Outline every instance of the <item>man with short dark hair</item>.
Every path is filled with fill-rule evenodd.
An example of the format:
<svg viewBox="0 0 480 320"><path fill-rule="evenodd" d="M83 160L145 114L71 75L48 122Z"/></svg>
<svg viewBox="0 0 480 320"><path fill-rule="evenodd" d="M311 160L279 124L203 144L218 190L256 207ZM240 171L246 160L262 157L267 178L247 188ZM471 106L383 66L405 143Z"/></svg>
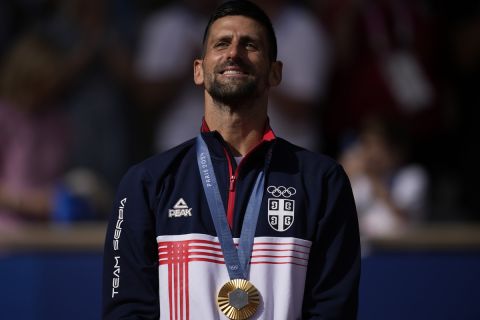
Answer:
<svg viewBox="0 0 480 320"><path fill-rule="evenodd" d="M203 57L194 61L194 82L204 87L205 115L199 136L133 167L122 180L107 235L104 265L104 319L356 319L360 259L357 217L349 182L342 168L330 158L307 151L275 136L268 123L267 108L269 89L279 84L282 76L282 63L276 60L276 40L270 21L263 11L249 1L229 1L219 6L209 21L205 32Z"/></svg>

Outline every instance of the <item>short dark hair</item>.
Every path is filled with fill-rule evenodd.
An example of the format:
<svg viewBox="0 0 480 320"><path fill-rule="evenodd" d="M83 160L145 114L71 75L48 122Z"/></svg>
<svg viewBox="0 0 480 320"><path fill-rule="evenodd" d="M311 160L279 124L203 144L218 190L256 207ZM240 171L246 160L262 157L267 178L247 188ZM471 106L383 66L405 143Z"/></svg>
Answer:
<svg viewBox="0 0 480 320"><path fill-rule="evenodd" d="M216 20L228 16L244 16L253 19L262 25L266 31L269 44L269 57L272 61L276 61L277 57L277 45L276 36L270 19L264 11L258 5L246 0L231 0L223 3L218 6L213 13L210 18L205 29L203 39L203 45L205 45L211 26Z"/></svg>

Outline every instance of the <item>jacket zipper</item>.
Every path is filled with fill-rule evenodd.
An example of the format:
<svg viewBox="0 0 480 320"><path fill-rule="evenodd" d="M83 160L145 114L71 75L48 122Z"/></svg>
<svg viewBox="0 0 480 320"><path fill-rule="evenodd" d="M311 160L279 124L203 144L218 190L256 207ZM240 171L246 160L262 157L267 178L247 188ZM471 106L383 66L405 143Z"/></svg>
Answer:
<svg viewBox="0 0 480 320"><path fill-rule="evenodd" d="M247 157L263 143L263 140L249 152L240 162L234 173L233 170L232 161L227 149L224 149L225 155L227 159L228 163L229 175L229 188L228 192L227 213L227 221L232 231L233 227L234 213L236 194L236 185L241 166Z"/></svg>
<svg viewBox="0 0 480 320"><path fill-rule="evenodd" d="M236 192L236 183L238 176L238 171L239 166L237 166L237 169L233 173L233 168L229 154L226 151L227 161L228 159L229 179L229 189L227 207L227 220L229 225L232 230L233 226L233 221L235 204Z"/></svg>

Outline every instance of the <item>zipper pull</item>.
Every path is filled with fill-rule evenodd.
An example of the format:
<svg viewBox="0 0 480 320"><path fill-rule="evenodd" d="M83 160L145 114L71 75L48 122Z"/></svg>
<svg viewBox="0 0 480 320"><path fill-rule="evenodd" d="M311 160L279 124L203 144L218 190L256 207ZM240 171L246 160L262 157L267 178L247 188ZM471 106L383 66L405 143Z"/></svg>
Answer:
<svg viewBox="0 0 480 320"><path fill-rule="evenodd" d="M232 175L231 177L230 175L230 180L229 191L234 191L235 188L236 176Z"/></svg>

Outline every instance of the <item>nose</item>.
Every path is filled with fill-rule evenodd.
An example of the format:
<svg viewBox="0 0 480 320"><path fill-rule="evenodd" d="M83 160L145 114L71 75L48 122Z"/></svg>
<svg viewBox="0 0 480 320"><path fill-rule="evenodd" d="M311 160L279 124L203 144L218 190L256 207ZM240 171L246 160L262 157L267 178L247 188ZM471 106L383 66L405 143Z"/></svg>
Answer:
<svg viewBox="0 0 480 320"><path fill-rule="evenodd" d="M231 43L228 52L228 58L233 59L238 58L241 54L241 48L239 43L235 41Z"/></svg>

